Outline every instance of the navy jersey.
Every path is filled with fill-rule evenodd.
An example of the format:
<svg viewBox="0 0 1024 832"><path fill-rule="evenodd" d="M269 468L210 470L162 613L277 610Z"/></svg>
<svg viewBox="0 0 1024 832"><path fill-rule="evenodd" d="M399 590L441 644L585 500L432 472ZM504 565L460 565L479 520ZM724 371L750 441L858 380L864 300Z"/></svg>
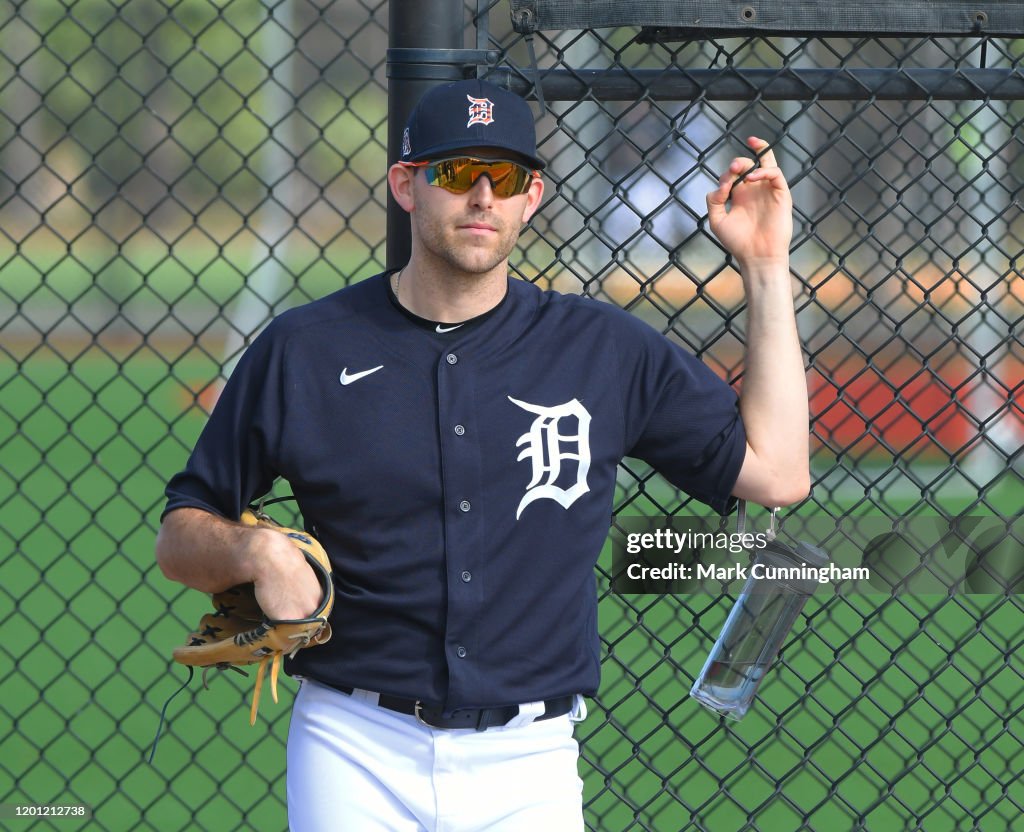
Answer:
<svg viewBox="0 0 1024 832"><path fill-rule="evenodd" d="M542 290L512 278L504 302L474 326L450 328L445 339L413 323L392 300L387 275L380 275L278 316L251 345L232 374L185 468L169 483L167 511L191 505L233 519L280 476L290 482L308 530L318 537L331 558L337 589L330 643L297 653L287 671L334 684L416 699L447 709L502 706L597 690L600 654L594 566L608 532L618 463L625 455L643 459L684 491L724 513L747 447L734 391L704 365L641 321L610 304Z"/></svg>

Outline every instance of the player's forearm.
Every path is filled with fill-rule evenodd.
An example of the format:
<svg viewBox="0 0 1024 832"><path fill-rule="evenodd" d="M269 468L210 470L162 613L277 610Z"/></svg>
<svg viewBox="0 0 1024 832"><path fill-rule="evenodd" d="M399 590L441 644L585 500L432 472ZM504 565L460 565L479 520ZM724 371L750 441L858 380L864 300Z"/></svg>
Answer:
<svg viewBox="0 0 1024 832"><path fill-rule="evenodd" d="M747 301L747 347L740 403L740 407L749 446L772 477L776 504L791 503L803 498L809 489L809 408L803 357L796 325L788 259L743 264L742 269Z"/></svg>
<svg viewBox="0 0 1024 832"><path fill-rule="evenodd" d="M156 560L166 578L205 592L217 592L238 584L252 582L255 578L254 537L266 533L262 530L241 525L196 508L179 508L166 515L158 534L156 544Z"/></svg>

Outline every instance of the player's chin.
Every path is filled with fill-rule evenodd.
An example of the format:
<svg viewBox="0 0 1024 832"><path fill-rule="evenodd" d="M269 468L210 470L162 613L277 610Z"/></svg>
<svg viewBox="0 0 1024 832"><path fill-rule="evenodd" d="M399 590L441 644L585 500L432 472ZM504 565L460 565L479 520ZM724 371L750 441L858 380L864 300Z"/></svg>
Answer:
<svg viewBox="0 0 1024 832"><path fill-rule="evenodd" d="M489 257L472 258L466 257L461 258L458 264L459 270L466 274L473 275L485 275L491 272L504 261L508 258L506 257L487 256Z"/></svg>
<svg viewBox="0 0 1024 832"><path fill-rule="evenodd" d="M514 241L500 240L486 244L482 241L478 241L475 245L462 244L453 248L459 266L462 271L469 273L482 274L490 271L507 259L514 245Z"/></svg>

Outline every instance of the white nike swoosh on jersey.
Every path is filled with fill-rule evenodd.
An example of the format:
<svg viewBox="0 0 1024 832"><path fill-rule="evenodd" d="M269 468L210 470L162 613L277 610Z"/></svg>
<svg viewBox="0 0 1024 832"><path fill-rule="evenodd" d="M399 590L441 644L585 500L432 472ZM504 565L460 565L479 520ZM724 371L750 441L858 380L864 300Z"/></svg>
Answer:
<svg viewBox="0 0 1024 832"><path fill-rule="evenodd" d="M340 374L340 383L346 386L367 376L383 368L383 364L371 369L355 373L349 374L346 366Z"/></svg>
<svg viewBox="0 0 1024 832"><path fill-rule="evenodd" d="M460 323L460 324L444 327L440 324L437 324L435 331L438 333L446 333L454 330L464 325Z"/></svg>

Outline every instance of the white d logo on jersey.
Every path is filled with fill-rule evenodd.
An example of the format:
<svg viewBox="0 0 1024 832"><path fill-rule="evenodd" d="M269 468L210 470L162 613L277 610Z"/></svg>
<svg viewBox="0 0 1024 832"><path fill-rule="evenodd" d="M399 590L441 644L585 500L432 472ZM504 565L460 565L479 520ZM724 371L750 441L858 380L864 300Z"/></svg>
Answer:
<svg viewBox="0 0 1024 832"><path fill-rule="evenodd" d="M529 459L532 465L532 477L519 504L516 515L517 521L527 505L539 499L548 498L567 508L590 489L587 480L591 459L589 441L590 414L577 399L552 407L545 407L523 402L508 396L512 403L537 416L526 433L517 440L517 447L524 446L516 461ZM575 484L566 489L555 485L562 471L561 463L566 460L577 460ZM558 432L560 420L574 417L578 425L576 434ZM563 450L563 444L574 445L574 450Z"/></svg>

